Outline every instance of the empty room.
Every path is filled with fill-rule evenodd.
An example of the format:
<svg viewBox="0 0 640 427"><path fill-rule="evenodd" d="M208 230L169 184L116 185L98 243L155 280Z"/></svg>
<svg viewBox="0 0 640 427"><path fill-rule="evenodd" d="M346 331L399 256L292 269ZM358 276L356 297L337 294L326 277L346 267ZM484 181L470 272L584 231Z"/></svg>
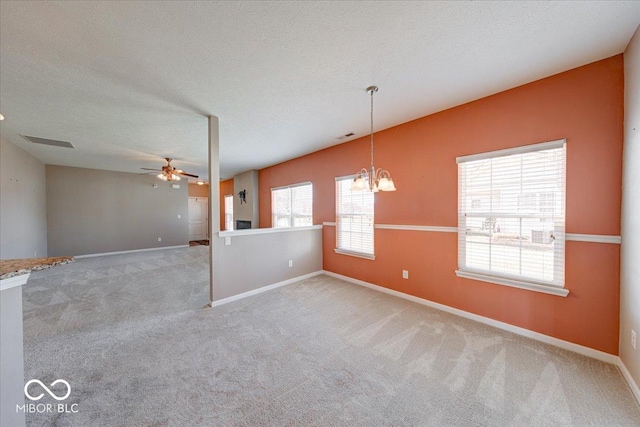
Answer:
<svg viewBox="0 0 640 427"><path fill-rule="evenodd" d="M0 426L640 426L640 26L640 1L12 1L0 0Z"/></svg>

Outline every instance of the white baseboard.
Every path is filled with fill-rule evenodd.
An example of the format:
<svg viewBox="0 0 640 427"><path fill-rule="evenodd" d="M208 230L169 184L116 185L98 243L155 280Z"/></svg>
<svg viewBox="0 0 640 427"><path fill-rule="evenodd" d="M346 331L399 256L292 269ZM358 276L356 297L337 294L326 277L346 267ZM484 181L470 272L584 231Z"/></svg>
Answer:
<svg viewBox="0 0 640 427"><path fill-rule="evenodd" d="M74 258L78 259L95 257L117 255L135 253L140 252L144 252L161 250L182 248L189 247L189 245L177 245L175 246L170 246L150 248L139 249L131 250L118 251L103 253L99 253L80 255L74 256Z"/></svg>
<svg viewBox="0 0 640 427"><path fill-rule="evenodd" d="M346 276L324 270L324 274L362 286L398 297L443 311L465 318L495 327L506 331L530 338L590 357L599 360L617 365L620 362L618 356L573 343L516 326L455 308L386 288Z"/></svg>
<svg viewBox="0 0 640 427"><path fill-rule="evenodd" d="M222 299L210 302L210 305L212 308L258 294L280 287L302 280L304 280L318 275L323 274L323 271L318 271L300 276L273 284L264 286L253 290Z"/></svg>
<svg viewBox="0 0 640 427"><path fill-rule="evenodd" d="M618 358L618 366L623 376L627 382L639 405L640 403L640 389L632 376L630 372L620 358Z"/></svg>

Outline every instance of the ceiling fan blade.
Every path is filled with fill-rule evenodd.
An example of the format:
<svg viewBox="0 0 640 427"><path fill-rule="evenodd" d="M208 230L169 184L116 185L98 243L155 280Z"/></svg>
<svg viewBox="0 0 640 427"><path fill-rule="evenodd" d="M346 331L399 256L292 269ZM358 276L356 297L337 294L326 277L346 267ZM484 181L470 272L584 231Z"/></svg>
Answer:
<svg viewBox="0 0 640 427"><path fill-rule="evenodd" d="M191 174L181 171L173 171L181 175L187 176L189 177L198 178L198 176L196 175Z"/></svg>
<svg viewBox="0 0 640 427"><path fill-rule="evenodd" d="M148 168L141 168L142 170L157 171L161 171L163 170Z"/></svg>

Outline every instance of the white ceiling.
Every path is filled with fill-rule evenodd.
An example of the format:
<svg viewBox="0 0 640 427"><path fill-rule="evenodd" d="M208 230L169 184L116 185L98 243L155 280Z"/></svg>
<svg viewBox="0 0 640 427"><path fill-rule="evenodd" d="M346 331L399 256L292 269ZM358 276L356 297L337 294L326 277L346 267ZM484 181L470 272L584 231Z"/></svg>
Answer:
<svg viewBox="0 0 640 427"><path fill-rule="evenodd" d="M376 97L376 131L623 52L640 21L640 2L158 2L16 2L0 1L0 111L6 118L0 125L1 135L46 163L135 172L141 167L158 167L166 155L175 158L174 166L206 177L207 145L207 114L221 118L221 177L228 177L249 169L257 169L349 140L336 140L338 136L355 131L355 138L368 134L370 100L364 89L373 83L381 88ZM19 134L73 142L77 150L34 145L23 140Z"/></svg>

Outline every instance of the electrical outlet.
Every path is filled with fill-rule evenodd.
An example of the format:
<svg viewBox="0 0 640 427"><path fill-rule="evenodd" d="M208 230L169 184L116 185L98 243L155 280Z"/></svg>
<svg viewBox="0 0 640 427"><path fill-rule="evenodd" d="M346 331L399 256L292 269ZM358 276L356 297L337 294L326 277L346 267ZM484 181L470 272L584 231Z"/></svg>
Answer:
<svg viewBox="0 0 640 427"><path fill-rule="evenodd" d="M157 240L159 242L161 242L162 238L160 237L158 237Z"/></svg>
<svg viewBox="0 0 640 427"><path fill-rule="evenodd" d="M36 257L37 255L37 251L34 251L34 255L32 256Z"/></svg>
<svg viewBox="0 0 640 427"><path fill-rule="evenodd" d="M403 279L407 279L409 278L409 274L408 270L402 270L402 275Z"/></svg>
<svg viewBox="0 0 640 427"><path fill-rule="evenodd" d="M229 237L225 237L225 241L224 241L226 246L230 246L231 244L231 237L227 236Z"/></svg>
<svg viewBox="0 0 640 427"><path fill-rule="evenodd" d="M288 263L288 265L290 268L293 267L293 260L289 260Z"/></svg>
<svg viewBox="0 0 640 427"><path fill-rule="evenodd" d="M637 336L635 331L633 329L631 332L631 344L634 349L636 349L637 341Z"/></svg>
<svg viewBox="0 0 640 427"><path fill-rule="evenodd" d="M181 219L181 214L178 214L177 218L178 216L178 219Z"/></svg>

